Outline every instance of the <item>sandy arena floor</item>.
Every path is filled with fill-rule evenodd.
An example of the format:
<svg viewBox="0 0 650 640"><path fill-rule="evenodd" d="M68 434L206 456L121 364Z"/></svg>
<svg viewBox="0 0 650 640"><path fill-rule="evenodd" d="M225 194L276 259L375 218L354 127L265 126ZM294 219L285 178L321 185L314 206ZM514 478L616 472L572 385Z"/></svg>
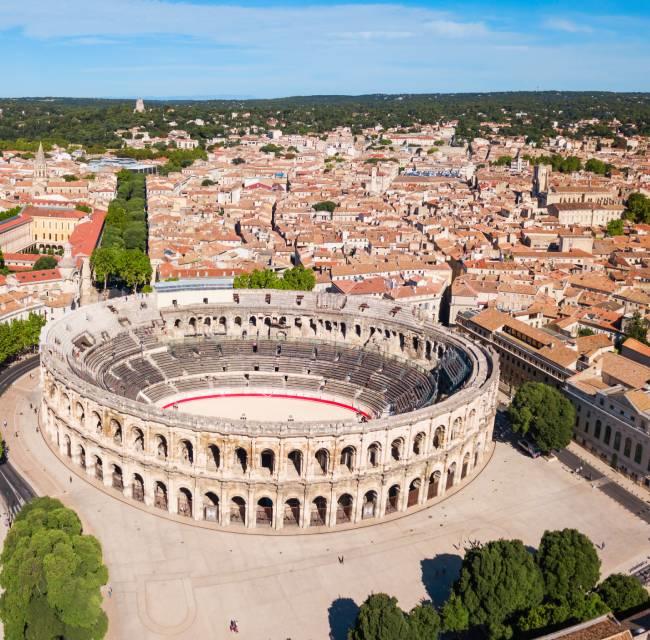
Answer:
<svg viewBox="0 0 650 640"><path fill-rule="evenodd" d="M230 394L211 397L207 395L193 396L186 394L163 399L160 405L170 411L181 411L189 414L232 419L240 419L244 417L249 420L262 421L286 421L292 418L296 421L338 421L353 418L357 413L356 409L342 402L337 402L315 398L306 398L264 395L255 395L233 392L232 397Z"/></svg>

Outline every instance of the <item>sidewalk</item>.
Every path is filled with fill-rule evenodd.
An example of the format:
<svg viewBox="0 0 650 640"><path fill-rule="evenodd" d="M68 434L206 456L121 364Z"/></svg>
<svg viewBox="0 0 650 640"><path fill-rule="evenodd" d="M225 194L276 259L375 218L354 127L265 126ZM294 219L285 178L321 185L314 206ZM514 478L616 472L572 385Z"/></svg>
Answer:
<svg viewBox="0 0 650 640"><path fill-rule="evenodd" d="M598 456L592 453L574 441L572 441L567 448L572 453L580 458L585 462L591 465L611 481L619 485L638 498L649 504L650 504L650 491L639 485L615 470Z"/></svg>

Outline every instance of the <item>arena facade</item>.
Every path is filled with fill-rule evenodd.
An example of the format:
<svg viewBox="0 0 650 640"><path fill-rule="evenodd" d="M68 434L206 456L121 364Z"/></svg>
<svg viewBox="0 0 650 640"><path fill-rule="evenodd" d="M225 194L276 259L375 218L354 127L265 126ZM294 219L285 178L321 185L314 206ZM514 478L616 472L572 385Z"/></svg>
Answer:
<svg viewBox="0 0 650 640"><path fill-rule="evenodd" d="M373 522L434 503L475 474L488 460L497 398L498 364L494 353L425 319L420 310L381 300L320 293L219 289L195 282L159 283L154 294L117 299L80 308L43 329L41 348L42 401L40 415L42 430L59 456L79 474L157 513L173 514L219 527L308 532ZM283 398L309 410L298 416L282 412ZM218 406L228 397L232 413L224 418ZM248 417L260 401L262 420Z"/></svg>

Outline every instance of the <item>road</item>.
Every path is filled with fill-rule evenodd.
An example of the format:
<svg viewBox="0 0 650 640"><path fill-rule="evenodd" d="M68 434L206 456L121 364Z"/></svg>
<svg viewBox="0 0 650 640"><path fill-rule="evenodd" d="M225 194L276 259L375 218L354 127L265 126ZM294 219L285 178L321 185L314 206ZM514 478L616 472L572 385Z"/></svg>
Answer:
<svg viewBox="0 0 650 640"><path fill-rule="evenodd" d="M18 473L8 459L0 465L0 493L12 519L20 510L24 504L36 495L32 488ZM0 396L4 393L14 382L31 370L38 366L39 356L35 355L7 369L0 374Z"/></svg>

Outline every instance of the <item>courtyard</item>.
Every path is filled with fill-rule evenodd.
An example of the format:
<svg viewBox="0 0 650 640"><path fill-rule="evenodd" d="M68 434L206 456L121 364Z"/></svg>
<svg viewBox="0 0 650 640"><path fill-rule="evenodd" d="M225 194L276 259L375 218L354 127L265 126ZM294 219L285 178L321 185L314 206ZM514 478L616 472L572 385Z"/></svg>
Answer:
<svg viewBox="0 0 650 640"><path fill-rule="evenodd" d="M297 536L218 532L158 517L102 492L72 473L53 455L36 429L36 417L29 404L37 405L40 392L36 380L25 376L2 397L0 411L10 424L8 439L11 461L39 493L57 497L80 514L87 531L100 538L110 576L111 597L106 589L105 605L110 621L109 638L151 640L165 638L201 640L229 638L228 621L237 619L241 638L255 640L343 640L359 604L372 592L384 591L396 596L406 610L425 597L438 602L444 598L460 564L464 546L470 541L484 541L501 537L516 538L535 546L545 529L577 528L601 546L602 574L627 570L648 556L650 528L643 521L559 463L527 457L507 443L497 443L489 465L461 491L429 509L377 525L354 530Z"/></svg>

